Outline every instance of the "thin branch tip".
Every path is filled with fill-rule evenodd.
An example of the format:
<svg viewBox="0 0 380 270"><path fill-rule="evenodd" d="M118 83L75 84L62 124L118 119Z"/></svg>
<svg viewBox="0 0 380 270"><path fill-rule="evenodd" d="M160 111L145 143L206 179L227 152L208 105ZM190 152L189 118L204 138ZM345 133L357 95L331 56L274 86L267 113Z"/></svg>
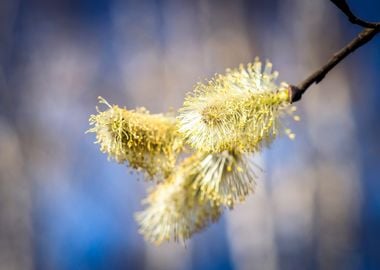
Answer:
<svg viewBox="0 0 380 270"><path fill-rule="evenodd" d="M346 0L330 0L333 4L341 10L347 17L349 21L353 24L355 24L365 28L378 28L380 27L380 23L378 22L369 22L361 19L354 15L349 6Z"/></svg>
<svg viewBox="0 0 380 270"><path fill-rule="evenodd" d="M340 50L331 57L328 62L301 82L296 86L292 85L290 86L291 96L291 103L295 102L300 100L302 96L306 91L313 83L317 84L322 81L329 72L339 63L350 54L371 40L375 36L380 32L380 23L373 23L364 21L357 17L353 14L345 0L329 0L333 3L345 14L351 23L364 27L364 29L360 32L356 38L355 38Z"/></svg>

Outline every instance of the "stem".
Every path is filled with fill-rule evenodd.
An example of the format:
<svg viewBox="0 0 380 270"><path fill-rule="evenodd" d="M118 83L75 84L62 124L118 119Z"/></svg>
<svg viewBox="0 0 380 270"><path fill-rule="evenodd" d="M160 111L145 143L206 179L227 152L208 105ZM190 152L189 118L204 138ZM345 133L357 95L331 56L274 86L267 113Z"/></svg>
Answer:
<svg viewBox="0 0 380 270"><path fill-rule="evenodd" d="M362 20L354 15L345 0L329 0L333 3L346 15L351 23L356 24L365 28L375 28L379 26L380 24L380 23L375 23L369 22Z"/></svg>
<svg viewBox="0 0 380 270"><path fill-rule="evenodd" d="M333 55L328 62L301 82L296 86L290 84L291 98L292 103L300 100L302 96L311 85L315 83L317 84L323 80L327 73L331 70L340 62L346 57L353 52L371 40L374 36L380 32L380 23L372 23L366 22L358 18L352 13L347 4L345 0L331 0L336 6L344 12L352 23L367 27L369 27L360 32L359 35L344 47Z"/></svg>
<svg viewBox="0 0 380 270"><path fill-rule="evenodd" d="M333 55L327 63L304 80L296 86L290 85L291 89L292 101L293 102L300 100L304 92L314 83L318 84L319 82L323 80L327 73L334 68L337 64L354 51L368 42L377 34L380 32L380 28L376 28L372 29L365 29L354 39L339 51Z"/></svg>

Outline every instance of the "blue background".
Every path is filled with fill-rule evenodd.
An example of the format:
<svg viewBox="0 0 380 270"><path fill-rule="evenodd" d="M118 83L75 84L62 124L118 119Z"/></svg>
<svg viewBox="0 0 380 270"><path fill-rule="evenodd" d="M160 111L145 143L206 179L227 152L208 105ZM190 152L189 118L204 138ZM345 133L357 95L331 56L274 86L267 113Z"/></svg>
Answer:
<svg viewBox="0 0 380 270"><path fill-rule="evenodd" d="M305 10L293 11L303 5L301 1L277 1L198 1L42 0L1 1L0 86L0 145L2 150L1 183L0 228L1 244L0 269L164 269L152 253L160 249L147 244L138 233L133 213L141 209L140 203L149 184L123 166L110 162L99 152L93 135L83 135L88 127L88 115L95 113L96 97L101 95L111 102L129 108L144 106L154 112L164 111L170 107L179 108L185 94L195 82L227 68L251 61L256 54L271 59L280 72L281 79L296 84L360 31L360 27L353 25L328 1L319 2L326 14L322 21L314 20L310 25L304 21L314 13L304 2ZM353 122L355 149L348 145L336 155L355 156L354 164L360 196L357 213L350 230L350 246L331 255L331 264L321 264L320 238L323 233L318 224L325 224L316 209L308 243L281 231L282 223L275 223L276 269L380 269L380 126L378 116L380 112L380 35L346 59L328 75L318 88L312 86L301 102L313 99L313 90L321 93L316 106L322 112L336 105L323 98L325 93L336 91L332 86L337 72L343 72L347 78L350 118ZM232 245L228 217L224 216L220 221L195 237L186 249L179 245L171 248L182 249L187 259L169 267L185 269L239 269L236 244ZM294 127L297 137L295 143L284 140L275 143L263 158L266 168L266 184L270 194L280 180L271 172L280 162L292 166L286 159L310 143L307 133L309 119L303 103L300 107L301 124ZM366 20L380 21L380 2L375 0L348 1L355 14ZM317 40L312 41L318 62L305 67L300 49L305 41L302 37L315 35ZM234 45L234 35L223 37L226 26L231 33L243 31L244 43L238 42ZM319 151L317 147L310 150L309 163L317 162ZM253 265L245 269L274 269L266 266ZM199 65L186 61L193 57L204 61ZM226 40L227 49L212 44ZM280 38L287 46L282 49L278 44ZM333 134L339 126L325 132ZM207 52L205 57L192 52ZM291 249L291 243L302 243ZM213 41L213 33L220 35ZM8 200L6 194L13 194Z"/></svg>

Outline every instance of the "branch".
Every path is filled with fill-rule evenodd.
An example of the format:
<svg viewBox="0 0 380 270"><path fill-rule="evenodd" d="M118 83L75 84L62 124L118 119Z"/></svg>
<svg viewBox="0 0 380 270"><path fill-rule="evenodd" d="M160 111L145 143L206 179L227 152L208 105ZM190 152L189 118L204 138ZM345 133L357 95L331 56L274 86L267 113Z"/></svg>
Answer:
<svg viewBox="0 0 380 270"><path fill-rule="evenodd" d="M334 4L344 12L352 23L367 27L366 29L359 33L360 34L339 51L334 54L327 63L304 80L296 86L290 84L291 94L291 101L292 103L300 100L302 96L311 85L315 83L317 84L323 80L327 73L331 70L340 62L346 57L353 52L371 40L374 36L380 32L380 23L369 23L362 20L353 15L348 6L345 0L331 0Z"/></svg>
<svg viewBox="0 0 380 270"><path fill-rule="evenodd" d="M346 2L346 0L329 0L338 7L348 18L351 23L356 24L365 28L376 28L380 26L380 23L375 23L369 22L362 20L354 15Z"/></svg>

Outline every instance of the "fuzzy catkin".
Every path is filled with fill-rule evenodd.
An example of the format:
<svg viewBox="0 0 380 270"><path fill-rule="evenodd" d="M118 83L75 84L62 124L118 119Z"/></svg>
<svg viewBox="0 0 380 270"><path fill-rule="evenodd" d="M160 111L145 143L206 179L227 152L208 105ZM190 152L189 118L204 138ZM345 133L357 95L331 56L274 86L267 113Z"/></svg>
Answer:
<svg viewBox="0 0 380 270"><path fill-rule="evenodd" d="M139 224L139 230L147 240L156 244L160 244L165 241L178 241L183 243L195 233L201 230L209 224L216 221L220 217L221 211L220 207L207 197L202 196L199 186L194 186L195 177L199 174L199 169L193 164L199 162L199 158L197 154L194 155L184 160L168 178L153 189L145 200L143 201L148 207L135 215L136 219Z"/></svg>
<svg viewBox="0 0 380 270"><path fill-rule="evenodd" d="M292 139L296 136L286 125L285 116L294 114L295 106L290 106L290 96L289 87L286 83L276 84L278 73L272 71L272 64L267 61L263 67L258 58L253 63L234 69L228 69L224 75L216 75L209 82L196 84L194 91L188 94L177 117L160 114L151 114L144 108L130 110L109 104L101 97L99 102L107 105L107 109L90 116L90 132L95 133L101 151L119 163L127 162L132 168L145 172L148 178L160 180L158 185L153 188L143 202L145 209L137 213L135 217L139 225L139 230L148 241L158 244L168 241L184 242L193 235L217 220L226 208L232 209L234 205L245 200L255 189L258 167L250 159L249 155L260 151L271 144L282 132ZM191 154L181 162L183 154ZM293 116L293 120L300 121L299 116Z"/></svg>
<svg viewBox="0 0 380 270"><path fill-rule="evenodd" d="M93 127L88 130L88 132L95 132L97 140L96 143L100 144L100 151L107 154L109 158L121 163L127 161L132 168L140 170L147 173L149 178L158 177L165 177L169 175L173 169L178 155L181 151L183 146L182 139L179 135L176 124L176 118L165 116L161 114L151 114L144 108L138 108L134 110L128 110L117 106L108 104L103 98L99 98L100 102L106 104L108 109L104 111L100 111L95 115L91 115L90 119L90 123Z"/></svg>
<svg viewBox="0 0 380 270"><path fill-rule="evenodd" d="M290 103L289 90L285 83L278 86L275 82L279 73L272 71L272 64L268 61L262 71L261 61L257 60L245 68L241 66L237 69L227 70L225 75L217 75L207 83L201 83L197 84L194 91L187 96L178 116L180 126L179 130L188 144L196 150L213 153L221 152L226 150L230 151L253 152L260 150L264 146L268 146L277 136L281 128L279 120L284 108Z"/></svg>

